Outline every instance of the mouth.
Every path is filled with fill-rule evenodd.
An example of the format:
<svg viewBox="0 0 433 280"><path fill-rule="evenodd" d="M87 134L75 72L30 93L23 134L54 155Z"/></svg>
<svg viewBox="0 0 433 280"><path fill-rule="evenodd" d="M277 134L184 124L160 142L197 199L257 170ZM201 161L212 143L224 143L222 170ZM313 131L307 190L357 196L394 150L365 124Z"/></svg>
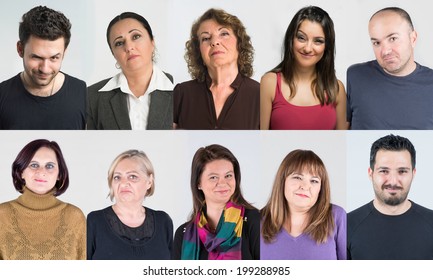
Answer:
<svg viewBox="0 0 433 280"><path fill-rule="evenodd" d="M129 56L127 60L129 61L134 59L138 57L138 55L132 55L130 56Z"/></svg>
<svg viewBox="0 0 433 280"><path fill-rule="evenodd" d="M309 198L309 196L305 194L296 193L295 195L300 197L303 198Z"/></svg>
<svg viewBox="0 0 433 280"><path fill-rule="evenodd" d="M35 179L36 182L41 183L45 183L48 181L40 179Z"/></svg>
<svg viewBox="0 0 433 280"><path fill-rule="evenodd" d="M218 191L215 192L221 195L227 195L229 192L229 190L220 190Z"/></svg>
<svg viewBox="0 0 433 280"><path fill-rule="evenodd" d="M220 55L218 54L222 54L225 52L219 51L215 51L211 53L211 56Z"/></svg>

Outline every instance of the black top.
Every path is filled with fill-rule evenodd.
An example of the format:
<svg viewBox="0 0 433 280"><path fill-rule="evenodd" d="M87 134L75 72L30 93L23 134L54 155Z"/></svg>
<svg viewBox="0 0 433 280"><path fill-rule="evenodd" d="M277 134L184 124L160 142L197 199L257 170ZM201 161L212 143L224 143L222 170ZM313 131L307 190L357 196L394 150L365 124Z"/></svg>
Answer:
<svg viewBox="0 0 433 280"><path fill-rule="evenodd" d="M178 84L174 89L174 109L173 118L179 129L196 129L209 130L216 129L255 130L259 129L260 115L260 86L258 82L238 74L236 78L230 86L235 90L227 99L217 120L216 113L212 93L210 90L211 80L208 75L204 83L193 80Z"/></svg>
<svg viewBox="0 0 433 280"><path fill-rule="evenodd" d="M145 221L140 227L134 228L127 227L118 219L111 206L104 209L89 213L87 220L87 259L118 260L155 260L170 259L173 239L173 226L171 218L164 211L156 211L149 208L145 207L146 215Z"/></svg>
<svg viewBox="0 0 433 280"><path fill-rule="evenodd" d="M242 231L241 248L242 260L260 260L260 215L258 210L254 209L245 209L245 213ZM175 232L173 251L172 254L172 258L175 260L180 260L184 233L187 223L182 224ZM208 260L208 253L204 247L205 246L200 242L200 253L199 260Z"/></svg>
<svg viewBox="0 0 433 280"><path fill-rule="evenodd" d="M385 215L376 210L372 202L369 203L353 211L348 214L348 227L347 232L348 236L347 241L348 259L387 260L403 259L404 260L427 259L433 259L433 211L416 204L411 201L412 204L409 210L400 215Z"/></svg>
<svg viewBox="0 0 433 280"><path fill-rule="evenodd" d="M24 129L28 130L32 129L45 130L78 130L85 129L86 105L86 86L85 82L63 73L65 77L63 85L54 95L46 97L35 96L28 92L25 88L19 74L10 79L5 81L0 84L0 129Z"/></svg>

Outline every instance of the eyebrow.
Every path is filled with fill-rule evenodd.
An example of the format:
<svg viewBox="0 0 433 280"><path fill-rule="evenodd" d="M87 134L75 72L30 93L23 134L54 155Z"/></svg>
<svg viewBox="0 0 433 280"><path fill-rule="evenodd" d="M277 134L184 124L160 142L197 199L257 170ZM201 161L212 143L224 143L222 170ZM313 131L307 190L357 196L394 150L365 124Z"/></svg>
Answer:
<svg viewBox="0 0 433 280"><path fill-rule="evenodd" d="M219 28L218 27L218 31L221 31L221 29L228 29L228 27L222 26ZM204 31L199 34L200 35L207 34L211 34L207 31Z"/></svg>
<svg viewBox="0 0 433 280"><path fill-rule="evenodd" d="M31 56L35 58L42 59L47 59L43 57L34 53L31 53ZM52 58L57 56L61 56L61 53L56 53L58 54L55 54L51 56L47 57L49 58Z"/></svg>
<svg viewBox="0 0 433 280"><path fill-rule="evenodd" d="M386 36L385 38L389 38L396 35L399 35L399 33L395 32L393 33L392 33ZM379 41L379 39L372 37L369 39L372 41Z"/></svg>
<svg viewBox="0 0 433 280"><path fill-rule="evenodd" d="M325 39L325 36L313 36L314 39L321 38L321 39ZM299 28L297 32L299 32L308 37L306 33L300 29Z"/></svg>
<svg viewBox="0 0 433 280"><path fill-rule="evenodd" d="M132 29L127 33L129 34L135 31L137 31L141 33L142 33L142 31L138 29ZM119 36L112 40L114 41L111 43L113 43L118 39L123 38L123 36L121 35Z"/></svg>

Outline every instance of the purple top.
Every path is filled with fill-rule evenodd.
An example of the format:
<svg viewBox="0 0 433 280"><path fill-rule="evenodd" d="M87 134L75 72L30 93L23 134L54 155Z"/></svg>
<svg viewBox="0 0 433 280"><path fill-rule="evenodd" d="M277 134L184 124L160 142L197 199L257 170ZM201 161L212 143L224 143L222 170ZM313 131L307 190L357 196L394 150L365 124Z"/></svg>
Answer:
<svg viewBox="0 0 433 280"><path fill-rule="evenodd" d="M291 236L286 230L282 229L276 236L274 242L270 243L265 243L262 237L260 239L260 259L265 260L280 260L284 259L289 260L347 260L346 241L346 213L344 209L336 205L332 205L332 211L334 218L335 226L334 231L326 243L318 244L307 234L302 234L296 237Z"/></svg>

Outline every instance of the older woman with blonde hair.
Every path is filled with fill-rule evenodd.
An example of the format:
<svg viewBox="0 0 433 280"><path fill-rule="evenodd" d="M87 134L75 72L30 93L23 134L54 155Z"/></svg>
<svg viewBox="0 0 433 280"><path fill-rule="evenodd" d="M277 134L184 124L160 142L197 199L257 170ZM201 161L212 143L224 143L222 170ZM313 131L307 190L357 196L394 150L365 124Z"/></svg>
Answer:
<svg viewBox="0 0 433 280"><path fill-rule="evenodd" d="M87 216L87 259L170 259L173 236L173 226L171 218L164 211L156 211L142 205L145 198L153 194L155 186L154 182L155 178L154 171L152 164L144 152L136 150L128 150L118 155L109 168L108 177L109 193L110 199L116 201L113 205L101 210L92 212Z"/></svg>
<svg viewBox="0 0 433 280"><path fill-rule="evenodd" d="M251 79L253 72L253 60L254 50L249 37L243 24L237 17L219 9L209 9L193 24L189 41L187 41L185 58L187 63L189 72L193 80L178 84L174 90L174 122L173 127L179 129L259 129L260 91L259 83Z"/></svg>
<svg viewBox="0 0 433 280"><path fill-rule="evenodd" d="M262 210L261 245L261 259L297 259L301 260L308 259L346 259L346 214L343 208L331 203L329 176L322 161L314 152L307 150L294 150L287 155L278 169L269 201Z"/></svg>

